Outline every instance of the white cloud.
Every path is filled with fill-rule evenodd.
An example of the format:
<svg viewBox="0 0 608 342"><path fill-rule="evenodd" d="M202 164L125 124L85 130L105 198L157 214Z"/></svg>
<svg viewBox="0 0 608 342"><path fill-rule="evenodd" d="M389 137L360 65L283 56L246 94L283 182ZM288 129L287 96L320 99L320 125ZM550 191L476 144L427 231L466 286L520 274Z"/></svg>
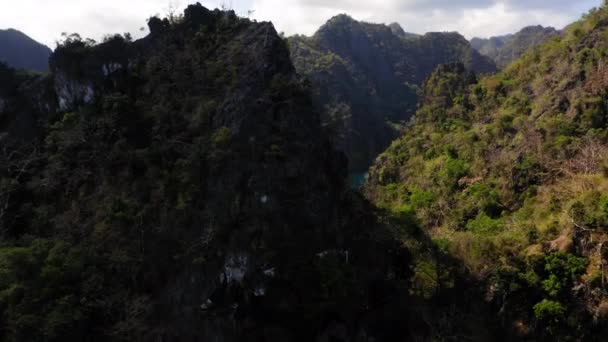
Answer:
<svg viewBox="0 0 608 342"><path fill-rule="evenodd" d="M52 47L55 41L61 38L61 32L75 33L98 40L107 34L130 32L138 36L140 27L145 27L147 18L156 14L163 15L167 14L171 6L183 8L190 3L197 2L194 0L0 0L0 28L14 28L22 31L33 38ZM208 7L219 7L224 0L198 0ZM227 4L231 0L225 0Z"/></svg>
<svg viewBox="0 0 608 342"><path fill-rule="evenodd" d="M600 0L382 0L198 0L205 6L213 8L223 5L233 8L242 15L253 9L255 19L273 21L279 31L284 31L288 34L300 33L311 34L328 19L336 14L347 13L360 20L384 23L397 21L408 31L422 33L429 31L459 31L468 37L493 35L514 32L527 25L538 24L561 27L578 18L585 11L600 4ZM139 27L146 26L146 18L156 14L166 14L170 3L178 3L180 8L197 0L0 0L0 28L15 28L52 47L62 32L76 33L98 40L106 34L130 32L140 36Z"/></svg>
<svg viewBox="0 0 608 342"><path fill-rule="evenodd" d="M284 31L288 34L300 33L311 34L330 17L342 13L347 13L359 20L384 23L399 22L406 31L421 33L432 31L458 31L470 38L474 36L484 37L515 32L525 26L538 24L560 28L577 19L586 11L601 4L602 0L556 0L552 1L544 0L372 0L368 1L354 0L254 0L253 7L256 11L256 18L273 21L278 30Z"/></svg>

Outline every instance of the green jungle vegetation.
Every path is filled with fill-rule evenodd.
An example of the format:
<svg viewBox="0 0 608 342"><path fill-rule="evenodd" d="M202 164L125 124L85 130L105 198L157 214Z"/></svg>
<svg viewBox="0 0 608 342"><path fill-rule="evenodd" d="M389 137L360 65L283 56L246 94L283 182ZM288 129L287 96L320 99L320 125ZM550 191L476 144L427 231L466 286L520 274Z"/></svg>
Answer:
<svg viewBox="0 0 608 342"><path fill-rule="evenodd" d="M523 337L565 341L602 340L597 330L605 326L608 304L605 267L608 218L608 96L607 92L608 70L605 64L608 48L608 7L593 10L582 19L566 28L563 34L530 51L498 74L479 78L458 64L445 65L435 71L424 86L424 95L414 121L403 136L378 158L370 173L366 193L372 202L401 218L404 224L418 226L430 236L438 248L461 262L460 269L446 269L419 257L414 284L420 282L421 291L432 292L435 287L449 285L454 274L467 272L483 287L487 302L493 303L503 322Z"/></svg>

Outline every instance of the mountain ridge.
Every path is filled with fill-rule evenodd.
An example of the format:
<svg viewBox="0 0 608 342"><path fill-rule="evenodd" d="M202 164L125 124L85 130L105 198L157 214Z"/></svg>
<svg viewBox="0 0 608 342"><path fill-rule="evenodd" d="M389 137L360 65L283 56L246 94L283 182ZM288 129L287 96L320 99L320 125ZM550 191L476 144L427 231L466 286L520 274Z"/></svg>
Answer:
<svg viewBox="0 0 608 342"><path fill-rule="evenodd" d="M472 49L466 39L457 33L428 33L424 35L403 35L402 30L382 24L374 24L357 21L347 15L343 14L330 18L312 37L296 36L288 38L292 57L298 72L311 80L316 107L322 114L322 123L331 130L336 144L349 158L351 172L365 171L376 155L386 148L399 133L400 129L415 111L418 88L434 68L440 64L456 61L461 61L482 74L497 71L492 61Z"/></svg>

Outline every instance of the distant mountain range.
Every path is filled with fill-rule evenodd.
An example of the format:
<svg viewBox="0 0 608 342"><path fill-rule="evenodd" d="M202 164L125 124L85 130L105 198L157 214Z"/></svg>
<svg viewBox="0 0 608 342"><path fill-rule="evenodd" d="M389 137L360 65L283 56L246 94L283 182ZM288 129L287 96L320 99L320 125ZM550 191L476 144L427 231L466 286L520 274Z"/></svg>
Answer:
<svg viewBox="0 0 608 342"><path fill-rule="evenodd" d="M559 35L559 31L550 27L534 26L526 27L518 33L486 39L474 38L469 42L457 32L435 32L422 35L406 32L397 22L389 25L360 22L347 15L339 15L332 18L311 37L297 36L288 38L292 59L297 71L311 81L315 106L321 114L322 123L340 150L345 152L349 160L350 172L362 172L367 169L375 158L390 145L415 111L421 85L438 65L460 61L467 69L483 74L495 72L523 54L529 49ZM46 72L51 49L37 42L20 31L9 29L0 31L0 61L14 68Z"/></svg>
<svg viewBox="0 0 608 342"><path fill-rule="evenodd" d="M50 48L36 41L19 31L12 29L0 30L0 62L3 62L16 69L24 69L42 72L48 71L48 59L52 52Z"/></svg>
<svg viewBox="0 0 608 342"><path fill-rule="evenodd" d="M378 154L386 149L399 133L400 129L416 110L418 88L438 65L454 62L463 62L466 67L479 73L491 73L497 71L494 62L474 49L464 37L455 32L429 33L422 35L406 33L400 25L395 23L389 25L360 22L346 15L340 15L331 19L311 37L297 36L289 38L290 51L296 70L311 80L313 88L313 99L322 115L323 124L330 130L337 146L347 154L350 162L350 170L354 172L366 170Z"/></svg>
<svg viewBox="0 0 608 342"><path fill-rule="evenodd" d="M471 45L482 54L493 59L500 68L506 67L509 63L523 55L527 51L532 48L538 46L559 35L561 32L552 27L544 27L539 25L526 27L517 33L501 36L497 36L486 39L478 38L471 39Z"/></svg>

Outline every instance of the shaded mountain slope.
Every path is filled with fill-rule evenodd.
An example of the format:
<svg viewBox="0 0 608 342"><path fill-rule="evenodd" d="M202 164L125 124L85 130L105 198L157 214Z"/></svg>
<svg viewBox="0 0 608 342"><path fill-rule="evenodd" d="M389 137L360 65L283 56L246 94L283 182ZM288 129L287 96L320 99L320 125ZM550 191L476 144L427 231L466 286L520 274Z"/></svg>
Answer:
<svg viewBox="0 0 608 342"><path fill-rule="evenodd" d="M149 37L133 42L122 36L113 36L97 46L70 35L52 55L50 75L42 77L22 76L3 65L0 69L0 229L0 337L4 341L301 341L356 340L358 335L385 341L425 333L419 318L409 314L409 252L373 214L373 208L346 189L346 161L325 139L307 87L297 78L287 47L271 25L238 18L233 12L209 11L199 4L188 7L183 16L170 20L151 18Z"/></svg>
<svg viewBox="0 0 608 342"><path fill-rule="evenodd" d="M346 15L341 15L331 19L311 37L296 36L288 39L293 60L298 72L311 79L315 105L321 113L323 124L328 127L338 147L347 153L350 163L350 170L360 172L366 170L375 156L385 149L398 134L400 128L416 109L417 88L437 65L458 61L481 73L488 73L497 70L492 62L475 51L463 37L456 33L431 33L421 36L407 34L396 23L389 26L359 22Z"/></svg>

